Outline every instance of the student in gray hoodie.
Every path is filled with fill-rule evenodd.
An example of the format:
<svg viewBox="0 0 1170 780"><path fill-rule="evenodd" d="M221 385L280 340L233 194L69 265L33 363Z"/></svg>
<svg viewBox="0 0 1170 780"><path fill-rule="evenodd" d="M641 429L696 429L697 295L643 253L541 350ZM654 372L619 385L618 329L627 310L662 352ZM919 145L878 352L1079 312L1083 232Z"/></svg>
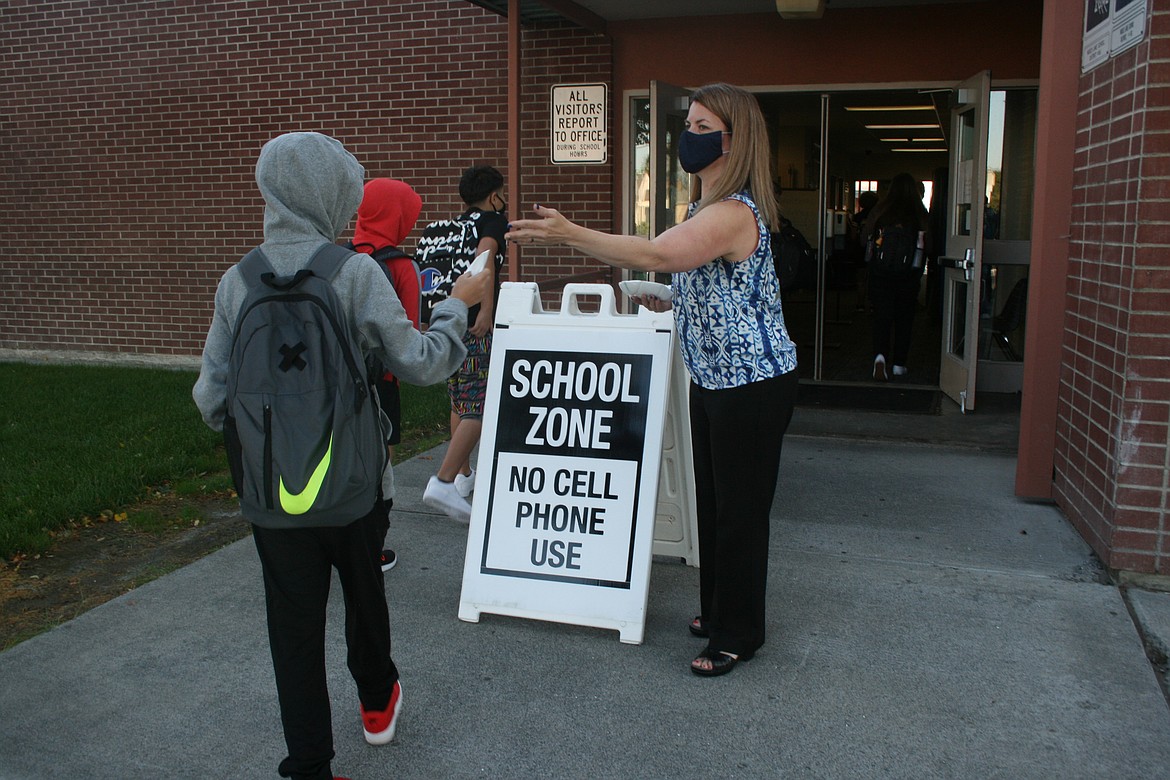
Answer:
<svg viewBox="0 0 1170 780"><path fill-rule="evenodd" d="M345 594L348 665L357 685L365 737L373 745L391 741L401 706L401 687L392 657L387 605L378 557L387 508L380 499L369 514L341 527L252 528L265 583L269 639L288 754L278 767L281 777L332 779L333 738L325 666L325 613L332 568L336 568ZM317 133L301 132L278 136L263 146L256 167L256 180L265 202L263 251L277 275L294 275L323 243L332 243L348 227L363 197L364 168L337 140ZM358 332L362 353L373 353L392 373L415 385L442 382L459 367L466 354L460 338L466 329L467 311L487 294L487 274L458 278L450 298L436 307L426 334L414 329L383 271L365 254L347 260L332 283L341 305ZM233 329L248 288L235 265L222 276L215 297L215 308L193 397L207 425L222 431L226 410L226 384Z"/></svg>

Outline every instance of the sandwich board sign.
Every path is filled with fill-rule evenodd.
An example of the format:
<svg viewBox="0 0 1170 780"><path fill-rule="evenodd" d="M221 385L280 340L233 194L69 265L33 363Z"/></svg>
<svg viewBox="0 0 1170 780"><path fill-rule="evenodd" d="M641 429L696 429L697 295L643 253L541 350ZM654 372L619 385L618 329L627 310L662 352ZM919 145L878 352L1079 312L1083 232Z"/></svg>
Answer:
<svg viewBox="0 0 1170 780"><path fill-rule="evenodd" d="M504 283L499 298L459 610L459 619L477 623L482 612L618 630L621 642L638 644L643 638L657 503L660 459L674 350L673 316L668 313L617 314L610 285L567 285L559 314L543 312L535 283ZM601 308L594 314L580 311L578 296L600 296Z"/></svg>

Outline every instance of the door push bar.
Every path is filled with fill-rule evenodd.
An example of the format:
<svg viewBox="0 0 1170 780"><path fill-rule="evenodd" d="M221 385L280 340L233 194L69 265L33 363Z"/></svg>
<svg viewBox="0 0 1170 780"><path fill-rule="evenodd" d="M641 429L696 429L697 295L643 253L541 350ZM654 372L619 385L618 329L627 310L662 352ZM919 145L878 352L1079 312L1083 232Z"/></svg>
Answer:
<svg viewBox="0 0 1170 780"><path fill-rule="evenodd" d="M958 269L964 272L965 281L969 282L972 281L975 264L973 248L967 248L963 258L939 257L938 262L941 267Z"/></svg>

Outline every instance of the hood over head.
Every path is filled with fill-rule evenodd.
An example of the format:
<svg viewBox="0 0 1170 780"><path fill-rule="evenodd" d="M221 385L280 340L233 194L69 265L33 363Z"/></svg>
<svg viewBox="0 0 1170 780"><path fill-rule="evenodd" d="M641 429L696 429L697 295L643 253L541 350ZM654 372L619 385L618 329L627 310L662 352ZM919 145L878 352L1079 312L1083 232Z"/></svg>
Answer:
<svg viewBox="0 0 1170 780"><path fill-rule="evenodd" d="M421 212L422 202L420 197L406 182L385 178L369 180L365 185L363 198L358 210L358 220L355 228L353 242L358 250L375 251L387 246L398 247L414 227Z"/></svg>
<svg viewBox="0 0 1170 780"><path fill-rule="evenodd" d="M275 264L306 261L303 246L298 249L293 245L318 245L323 241L333 242L345 230L361 202L364 168L337 140L317 132L293 132L278 136L264 145L256 165L256 180L266 204L264 219L264 251Z"/></svg>

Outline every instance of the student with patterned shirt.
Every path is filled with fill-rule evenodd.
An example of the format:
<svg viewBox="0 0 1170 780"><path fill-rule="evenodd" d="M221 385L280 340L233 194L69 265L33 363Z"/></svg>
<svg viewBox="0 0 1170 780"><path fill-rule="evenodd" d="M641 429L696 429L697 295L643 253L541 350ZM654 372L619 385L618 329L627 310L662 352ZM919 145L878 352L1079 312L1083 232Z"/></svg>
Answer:
<svg viewBox="0 0 1170 780"><path fill-rule="evenodd" d="M459 522L469 523L472 507L468 499L474 489L475 475L470 458L481 434L494 322L494 306L499 294L500 274L505 259L506 205L503 175L495 168L486 164L467 168L460 177L459 193L467 208L459 219L472 221L476 246L473 254L488 252L491 258L484 270L493 293L468 312L468 327L462 339L468 355L457 372L448 379L448 393L451 406L450 419L451 440L437 473L430 478L422 496L424 504L441 511Z"/></svg>
<svg viewBox="0 0 1170 780"><path fill-rule="evenodd" d="M697 176L698 201L693 203L687 220L653 239L605 234L574 224L553 209L536 206L537 219L513 221L507 238L521 243L562 244L614 266L648 272L671 272L677 333L690 377L690 411L699 529L701 614L689 623L690 632L709 639L706 649L691 662L691 671L702 676L722 675L753 656L765 642L765 597L768 563L769 514L776 487L782 441L792 414L798 387L796 348L786 330L769 235L778 228L778 212L772 184L767 131L757 100L741 88L716 82L694 92L679 148L680 165ZM633 300L658 312L673 304L640 295Z"/></svg>

